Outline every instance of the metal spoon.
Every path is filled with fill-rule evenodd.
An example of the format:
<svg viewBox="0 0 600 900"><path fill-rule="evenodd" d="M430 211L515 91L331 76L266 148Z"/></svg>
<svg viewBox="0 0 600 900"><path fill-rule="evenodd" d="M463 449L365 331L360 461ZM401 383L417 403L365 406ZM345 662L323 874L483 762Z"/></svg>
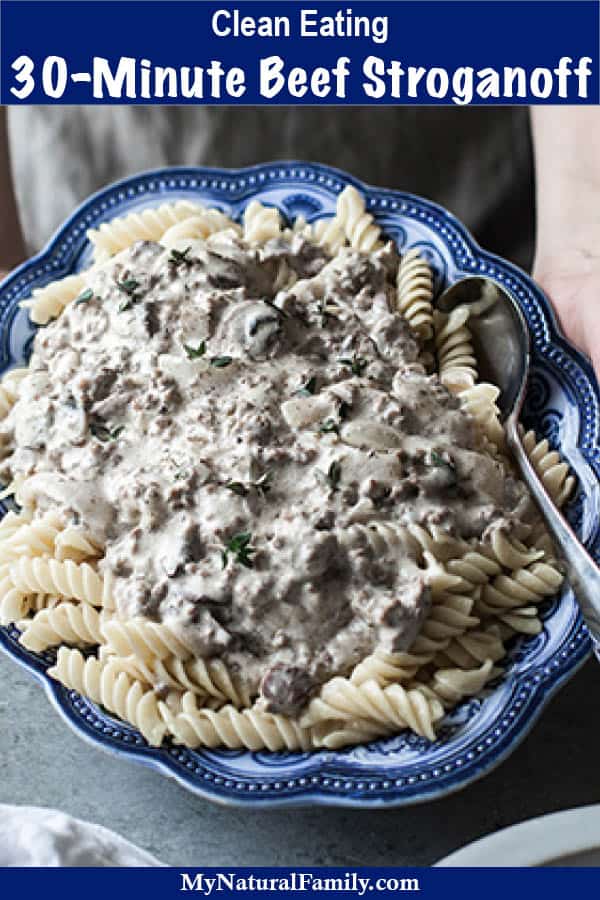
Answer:
<svg viewBox="0 0 600 900"><path fill-rule="evenodd" d="M501 392L497 401L505 430L507 444L513 455L522 477L534 498L565 563L568 578L575 592L584 618L594 642L596 654L600 660L600 570L577 538L569 525L554 504L525 452L519 433L518 422L526 389L530 360L530 346L529 333L524 317L516 301L499 285L489 279L478 277L468 277L452 285L443 292L436 304L441 311L449 313L458 305L467 304L472 305L472 314L468 321L481 378L498 386Z"/></svg>

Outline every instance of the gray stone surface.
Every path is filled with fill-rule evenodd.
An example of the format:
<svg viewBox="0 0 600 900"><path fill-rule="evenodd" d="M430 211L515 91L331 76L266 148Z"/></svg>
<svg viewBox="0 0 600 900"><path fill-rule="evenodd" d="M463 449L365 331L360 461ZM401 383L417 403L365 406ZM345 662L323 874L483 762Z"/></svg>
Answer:
<svg viewBox="0 0 600 900"><path fill-rule="evenodd" d="M458 794L427 805L385 812L325 809L254 811L222 808L192 796L172 782L140 766L114 758L82 742L51 709L39 685L11 661L0 654L0 802L57 807L76 816L108 826L173 865L427 865L472 840L532 816L584 804L600 802L598 763L600 756L600 666L590 661L555 699L521 747L497 771Z"/></svg>

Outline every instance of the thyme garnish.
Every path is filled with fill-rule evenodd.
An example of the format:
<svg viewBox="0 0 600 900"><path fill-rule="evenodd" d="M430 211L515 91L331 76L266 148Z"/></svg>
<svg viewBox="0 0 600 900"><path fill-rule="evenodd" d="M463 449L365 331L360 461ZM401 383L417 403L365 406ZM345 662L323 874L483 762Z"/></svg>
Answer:
<svg viewBox="0 0 600 900"><path fill-rule="evenodd" d="M116 284L119 290L127 295L129 298L120 305L118 311L121 312L131 309L134 303L138 301L140 298L136 291L140 287L140 283L135 279L126 279L120 282L118 280Z"/></svg>
<svg viewBox="0 0 600 900"><path fill-rule="evenodd" d="M91 423L89 427L92 435L102 442L106 442L117 439L124 429L124 426L118 426L111 430L111 429L100 423Z"/></svg>
<svg viewBox="0 0 600 900"><path fill-rule="evenodd" d="M328 482L332 490L337 491L341 477L341 464L337 461L334 460L330 465L326 477Z"/></svg>
<svg viewBox="0 0 600 900"><path fill-rule="evenodd" d="M316 390L316 377L312 375L308 380L303 386L293 393L303 396L310 396L315 394Z"/></svg>
<svg viewBox="0 0 600 900"><path fill-rule="evenodd" d="M175 249L171 250L171 252L168 262L174 265L177 266L184 264L189 264L191 261L188 259L188 255L192 248L189 245L185 250L181 251Z"/></svg>
<svg viewBox="0 0 600 900"><path fill-rule="evenodd" d="M353 374L358 377L362 376L368 364L368 360L355 354L352 358L340 358L339 362L350 367Z"/></svg>
<svg viewBox="0 0 600 900"><path fill-rule="evenodd" d="M233 359L231 356L224 355L226 356L214 357L210 358L210 365L216 368L223 368L228 366L232 363Z"/></svg>
<svg viewBox="0 0 600 900"><path fill-rule="evenodd" d="M92 289L87 289L74 301L74 305L77 305L85 303L89 301L93 298L94 294Z"/></svg>
<svg viewBox="0 0 600 900"><path fill-rule="evenodd" d="M255 481L252 483L252 487L256 490L256 492L263 496L267 494L271 488L272 476L272 470L267 470Z"/></svg>
<svg viewBox="0 0 600 900"><path fill-rule="evenodd" d="M253 568L253 563L252 556L257 551L251 545L252 535L248 532L242 532L236 534L230 539L221 552L222 565L223 569L228 565L230 553L234 555L235 561L247 568Z"/></svg>
<svg viewBox="0 0 600 900"><path fill-rule="evenodd" d="M458 481L458 477L455 465L452 462L445 459L436 451L432 450L430 454L431 464L432 466L446 469L451 477L451 483L454 484Z"/></svg>
<svg viewBox="0 0 600 900"><path fill-rule="evenodd" d="M239 481L231 481L224 485L229 490L238 495L243 497L248 494L248 489L246 485Z"/></svg>
<svg viewBox="0 0 600 900"><path fill-rule="evenodd" d="M192 360L204 356L206 351L206 343L204 340L199 343L198 347L195 348L187 344L183 344L184 349L186 353L188 359Z"/></svg>
<svg viewBox="0 0 600 900"><path fill-rule="evenodd" d="M320 432L325 434L330 433L335 433L339 434L339 423L332 418L328 418L320 425L319 430Z"/></svg>
<svg viewBox="0 0 600 900"><path fill-rule="evenodd" d="M252 489L258 494L263 496L267 494L271 487L272 472L268 469L255 481L248 483L232 480L225 484L226 488L239 496L246 497Z"/></svg>
<svg viewBox="0 0 600 900"><path fill-rule="evenodd" d="M139 288L140 284L136 279L126 279L121 282L117 281L117 286L122 292L127 294L131 296Z"/></svg>

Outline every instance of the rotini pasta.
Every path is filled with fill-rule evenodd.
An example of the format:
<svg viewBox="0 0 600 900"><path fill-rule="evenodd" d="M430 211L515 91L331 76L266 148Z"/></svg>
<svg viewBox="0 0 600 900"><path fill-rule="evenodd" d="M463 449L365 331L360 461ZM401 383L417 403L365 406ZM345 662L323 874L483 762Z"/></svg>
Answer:
<svg viewBox="0 0 600 900"><path fill-rule="evenodd" d="M50 320L56 317L71 303L84 292L86 285L85 276L77 274L68 276L60 280L52 282L46 286L34 290L30 299L23 301L20 305L28 310L32 322L39 325L47 324Z"/></svg>
<svg viewBox="0 0 600 900"><path fill-rule="evenodd" d="M4 419L12 407L18 396L20 382L27 373L27 368L15 368L8 371L2 378L0 382L0 419Z"/></svg>
<svg viewBox="0 0 600 900"><path fill-rule="evenodd" d="M173 225L164 232L160 239L161 244L169 248L178 247L181 242L192 240L204 240L211 235L227 229L238 229L234 222L218 210L210 209L195 215L191 215Z"/></svg>
<svg viewBox="0 0 600 900"><path fill-rule="evenodd" d="M103 262L111 256L141 240L159 241L171 227L191 216L201 216L205 211L201 205L187 201L179 201L172 204L164 204L156 208L145 209L138 213L133 213L100 225L99 229L90 229L86 234L94 248L94 262Z"/></svg>
<svg viewBox="0 0 600 900"><path fill-rule="evenodd" d="M464 697L479 694L487 682L495 676L492 660L487 658L479 668L467 670L460 668L437 669L430 684L434 693L446 705L454 705Z"/></svg>
<svg viewBox="0 0 600 900"><path fill-rule="evenodd" d="M433 289L433 280L430 268L417 249L411 249L402 257L398 271L397 284L396 304L399 311L406 319L414 332L422 342L428 340L433 336L433 309L432 305Z"/></svg>
<svg viewBox="0 0 600 900"><path fill-rule="evenodd" d="M521 432L523 446L538 475L555 504L559 509L567 500L573 491L575 480L573 476L569 474L569 465L561 461L560 456L556 451L552 451L547 440L538 441L534 432L531 430L527 432Z"/></svg>
<svg viewBox="0 0 600 900"><path fill-rule="evenodd" d="M270 714L254 708L240 711L232 706L226 706L217 711L197 707L196 695L187 692L182 698L180 711L174 713L164 702L160 702L160 710L169 732L175 742L191 747L203 746L208 747L224 746L230 749L245 748L251 750L259 750L265 747L271 751L309 749L311 744L309 731L301 727L297 722L279 715Z"/></svg>
<svg viewBox="0 0 600 900"><path fill-rule="evenodd" d="M252 703L252 698L243 685L236 682L231 673L221 660L205 661L201 659L192 659L184 660L177 656L162 658L154 657L147 663L138 654L126 657L116 656L114 660L115 665L132 676L156 687L165 685L173 690L190 692L215 701L218 706L230 703L237 708L249 707ZM113 645L107 644L107 648L115 652Z"/></svg>
<svg viewBox="0 0 600 900"><path fill-rule="evenodd" d="M266 207L257 201L251 201L246 208L244 214L244 239L250 243L264 243L279 236L281 232L282 224L280 215L277 209L273 207Z"/></svg>
<svg viewBox="0 0 600 900"><path fill-rule="evenodd" d="M311 701L306 712L300 721L301 725L312 727L323 721L339 722L347 720L353 724L362 721L373 721L390 730L409 727L416 733L434 740L434 723L444 714L440 704L427 698L418 688L407 690L400 684L393 684L383 688L375 681L368 681L360 684L356 684L345 678L334 678L323 687L318 697Z"/></svg>
<svg viewBox="0 0 600 900"><path fill-rule="evenodd" d="M66 687L86 696L95 703L101 704L108 711L117 715L137 728L151 745L160 745L166 731L166 726L159 712L158 701L155 693L140 682L130 678L125 672L117 672L109 660L102 661L94 657L85 658L79 650L62 647L58 651L56 664L48 670L49 674Z"/></svg>
<svg viewBox="0 0 600 900"><path fill-rule="evenodd" d="M43 374L54 391L40 391L25 369L9 372L0 383L0 440L8 489L22 509L0 521L0 624L17 624L22 646L36 654L58 648L50 676L137 728L152 746L166 738L190 747L283 751L336 748L389 736L405 727L431 742L447 709L480 692L499 675L509 637L540 633L540 603L558 592L563 577L540 523L514 525L512 509L499 505L510 470L494 385L480 383L466 305L447 315L433 310L433 271L416 247L399 259L356 189L348 186L338 197L335 217L284 226L279 210L251 200L239 225L222 212L187 201L142 210L89 231L94 266L35 291L25 303L35 324L49 324L38 372L55 351L62 362ZM575 481L556 451L529 431L522 439L533 465L558 506L568 499ZM460 494L461 454L468 470L479 461L484 477ZM68 452L68 464L51 487L53 465ZM147 336L161 348L146 359L142 351ZM434 355L433 373L422 365L427 354ZM46 422L41 440L33 419ZM102 344L113 331L119 340Z"/></svg>
<svg viewBox="0 0 600 900"><path fill-rule="evenodd" d="M128 621L110 620L103 625L102 633L107 644L113 648L118 655L126 657L131 654L146 662L153 660L163 661L173 656L181 660L190 659L194 654L193 646L187 645L166 623L156 623L141 618Z"/></svg>
<svg viewBox="0 0 600 900"><path fill-rule="evenodd" d="M371 252L376 249L380 242L380 229L375 223L372 215L366 212L364 198L353 186L348 186L338 195L335 220L339 228L345 235L347 241L353 249L365 252Z"/></svg>
<svg viewBox="0 0 600 900"><path fill-rule="evenodd" d="M9 578L15 588L24 592L56 594L66 599L75 599L89 603L95 606L111 609L113 604L105 582L92 566L86 563L77 564L70 560L62 561L40 557L22 557L9 566Z"/></svg>
<svg viewBox="0 0 600 900"><path fill-rule="evenodd" d="M469 670L477 667L489 660L495 663L504 657L506 649L503 643L497 626L491 626L486 630L473 630L453 638L446 648L435 655L435 665L443 669L456 667L463 670Z"/></svg>
<svg viewBox="0 0 600 900"><path fill-rule="evenodd" d="M477 362L472 344L471 335L466 323L469 317L469 309L465 306L458 306L449 315L436 310L433 315L437 364L437 368L441 382L453 392L458 393L474 386L478 377Z"/></svg>
<svg viewBox="0 0 600 900"><path fill-rule="evenodd" d="M25 623L20 640L24 647L35 652L40 652L48 648L62 644L82 646L96 646L102 642L101 626L102 614L89 604L75 604L67 602L62 602L52 608L44 608L37 612L32 619Z"/></svg>

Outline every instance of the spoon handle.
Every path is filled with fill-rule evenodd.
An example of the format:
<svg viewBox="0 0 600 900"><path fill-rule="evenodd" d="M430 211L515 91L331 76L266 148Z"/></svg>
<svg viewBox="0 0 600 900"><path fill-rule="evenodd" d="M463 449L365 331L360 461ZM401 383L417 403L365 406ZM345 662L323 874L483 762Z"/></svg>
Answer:
<svg viewBox="0 0 600 900"><path fill-rule="evenodd" d="M511 416L505 422L507 441L523 478L535 500L545 521L546 525L558 548L559 556L565 564L567 575L575 594L586 624L593 640L596 655L600 660L600 570L578 539L566 520L557 509L538 476L523 447L515 418Z"/></svg>

